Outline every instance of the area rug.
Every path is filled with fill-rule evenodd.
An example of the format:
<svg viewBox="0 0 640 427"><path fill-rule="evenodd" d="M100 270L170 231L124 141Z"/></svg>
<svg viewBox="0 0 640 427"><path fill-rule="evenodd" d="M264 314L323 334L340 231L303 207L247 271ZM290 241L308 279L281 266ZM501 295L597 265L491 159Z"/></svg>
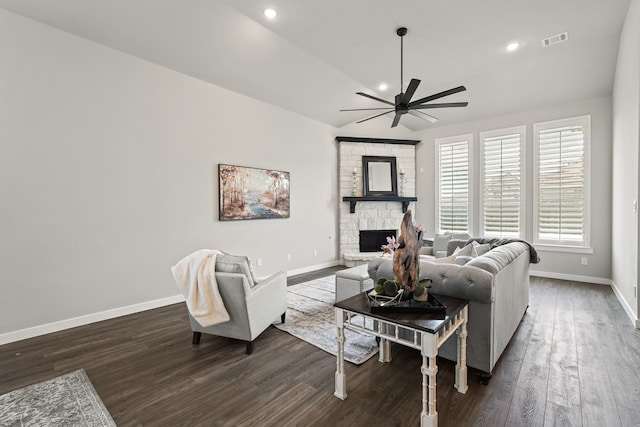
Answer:
<svg viewBox="0 0 640 427"><path fill-rule="evenodd" d="M0 426L76 426L80 427L91 426L117 426L101 400L83 369L82 369L16 390L0 396Z"/></svg>
<svg viewBox="0 0 640 427"><path fill-rule="evenodd" d="M335 313L333 305L335 301L335 275L330 276L288 287L287 301L288 305L285 324L277 323L274 326L335 356L337 348L336 336ZM362 364L378 352L378 347L374 336L345 329L345 360L355 364Z"/></svg>

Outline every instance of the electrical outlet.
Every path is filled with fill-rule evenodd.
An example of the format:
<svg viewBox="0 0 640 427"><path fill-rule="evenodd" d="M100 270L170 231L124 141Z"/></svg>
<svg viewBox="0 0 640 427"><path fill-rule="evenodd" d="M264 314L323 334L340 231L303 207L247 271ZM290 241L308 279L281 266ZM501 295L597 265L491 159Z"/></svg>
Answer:
<svg viewBox="0 0 640 427"><path fill-rule="evenodd" d="M291 261L291 254L287 254L286 257L287 261Z"/></svg>
<svg viewBox="0 0 640 427"><path fill-rule="evenodd" d="M315 258L318 254L318 251L319 250L315 249L313 251L313 255Z"/></svg>
<svg viewBox="0 0 640 427"><path fill-rule="evenodd" d="M262 260L261 258L257 258L257 265L258 267L262 266Z"/></svg>
<svg viewBox="0 0 640 427"><path fill-rule="evenodd" d="M585 266L588 265L588 259L586 257L582 257L581 261L581 265Z"/></svg>

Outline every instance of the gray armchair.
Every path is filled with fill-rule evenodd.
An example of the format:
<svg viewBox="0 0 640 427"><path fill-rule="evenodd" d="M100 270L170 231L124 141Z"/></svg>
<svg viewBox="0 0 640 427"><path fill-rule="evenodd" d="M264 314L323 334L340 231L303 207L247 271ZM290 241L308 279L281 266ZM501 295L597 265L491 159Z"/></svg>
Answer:
<svg viewBox="0 0 640 427"><path fill-rule="evenodd" d="M202 333L237 339L246 341L246 354L252 354L255 339L279 317L284 324L287 305L287 280L285 272L279 272L261 281L257 281L252 274L248 257L224 254L216 257L216 278L220 294L230 317L229 321L206 327L201 326L189 313L190 322L193 333L193 344L199 344Z"/></svg>

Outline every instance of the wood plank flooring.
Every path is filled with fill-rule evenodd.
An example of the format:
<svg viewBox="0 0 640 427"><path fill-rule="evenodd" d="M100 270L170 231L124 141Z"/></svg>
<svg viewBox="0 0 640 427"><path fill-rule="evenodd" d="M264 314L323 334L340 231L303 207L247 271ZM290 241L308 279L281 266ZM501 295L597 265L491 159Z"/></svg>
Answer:
<svg viewBox="0 0 640 427"><path fill-rule="evenodd" d="M271 326L257 341L252 355L245 355L245 345L230 339L203 335L200 345L192 346L185 304L174 305L0 346L0 394L83 367L118 426L418 426L421 407L420 357L418 351L392 344L392 363L382 364L374 358L359 366L346 363L348 397L345 402L333 397L335 358L319 349ZM494 371L493 378L487 387L478 383L475 370L469 369L469 390L464 396L454 390L454 363L439 359L437 382L437 407L441 426L640 426L640 331L634 329L609 286L536 278L532 278L530 307ZM339 267L290 278L290 285L331 274Z"/></svg>

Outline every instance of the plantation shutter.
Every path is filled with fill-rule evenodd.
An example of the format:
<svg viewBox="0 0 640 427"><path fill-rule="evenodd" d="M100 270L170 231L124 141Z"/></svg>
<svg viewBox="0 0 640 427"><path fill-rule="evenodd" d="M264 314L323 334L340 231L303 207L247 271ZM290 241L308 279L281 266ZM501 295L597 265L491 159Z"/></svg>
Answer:
<svg viewBox="0 0 640 427"><path fill-rule="evenodd" d="M469 203L469 141L459 141L450 143L443 143L438 145L439 168L439 229L445 231L468 231Z"/></svg>
<svg viewBox="0 0 640 427"><path fill-rule="evenodd" d="M511 134L487 137L483 137L483 179L482 198L483 212L483 235L501 237L520 237L521 199L521 133L512 133Z"/></svg>
<svg viewBox="0 0 640 427"><path fill-rule="evenodd" d="M539 241L551 241L559 243L584 242L585 238L584 230L585 194L585 134L584 127L580 124L576 124L538 130L538 136L538 237Z"/></svg>

